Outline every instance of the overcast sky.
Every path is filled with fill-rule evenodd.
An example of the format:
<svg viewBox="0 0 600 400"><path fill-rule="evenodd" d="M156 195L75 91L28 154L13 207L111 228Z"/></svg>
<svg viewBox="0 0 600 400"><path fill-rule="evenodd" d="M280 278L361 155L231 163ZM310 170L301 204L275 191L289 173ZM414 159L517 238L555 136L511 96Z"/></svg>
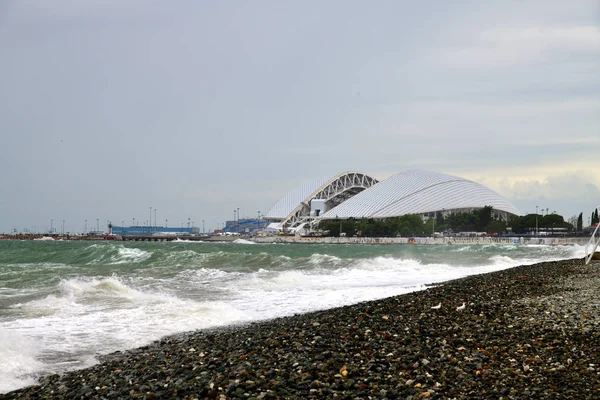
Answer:
<svg viewBox="0 0 600 400"><path fill-rule="evenodd" d="M49 228L51 218L58 230L81 231L85 220L117 223L148 220L150 207L156 208L158 222L177 226L190 220L212 229L232 217L235 207L249 218L265 212L286 192L307 181L354 169L382 179L412 166L458 175L486 185L508 198L523 213L535 212L535 205L568 218L583 211L586 218L600 202L600 13L598 1L337 1L175 1L121 0L87 1L1 0L0 5L0 144L2 172L0 176L0 231Z"/></svg>

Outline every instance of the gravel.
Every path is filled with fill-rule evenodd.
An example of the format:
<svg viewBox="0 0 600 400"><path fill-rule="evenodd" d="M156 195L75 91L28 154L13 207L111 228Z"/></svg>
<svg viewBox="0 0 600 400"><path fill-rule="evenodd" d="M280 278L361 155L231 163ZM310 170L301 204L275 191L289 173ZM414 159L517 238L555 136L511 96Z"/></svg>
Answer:
<svg viewBox="0 0 600 400"><path fill-rule="evenodd" d="M450 281L419 292L338 308L212 331L200 331L167 337L148 346L103 357L101 363L89 368L41 378L40 384L4 394L5 398L98 399L204 399L480 399L521 399L538 398L561 399L600 399L600 263L584 266L581 259L542 263ZM441 303L439 310L430 308Z"/></svg>

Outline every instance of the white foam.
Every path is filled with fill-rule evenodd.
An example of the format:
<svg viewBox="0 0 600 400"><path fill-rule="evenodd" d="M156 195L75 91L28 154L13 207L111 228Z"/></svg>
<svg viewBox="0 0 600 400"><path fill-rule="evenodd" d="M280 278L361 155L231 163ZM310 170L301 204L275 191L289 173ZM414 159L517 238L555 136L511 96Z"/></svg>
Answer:
<svg viewBox="0 0 600 400"><path fill-rule="evenodd" d="M238 244L247 244L254 245L257 243L248 240L242 239L237 239L233 241L233 243Z"/></svg>
<svg viewBox="0 0 600 400"><path fill-rule="evenodd" d="M10 306L18 318L0 320L0 392L33 383L32 374L44 370L56 372L63 368L85 367L95 362L94 355L141 346L169 334L328 308L391 296L425 288L427 284L433 284L474 274L484 273L547 260L570 258L584 253L581 246L543 246L537 247L509 246L505 249L462 246L470 254L458 255L451 246L423 247L428 263L406 255L420 256L418 252L365 258L348 258L316 253L306 257L247 251L243 253L216 251L205 253L188 249L178 249L149 251L115 244L86 246L87 258L99 257L101 263L140 263L155 254L154 262L141 265L138 272L127 277L116 275L107 277L83 276L64 279L57 285L44 288L43 296ZM11 364L4 369L5 358Z"/></svg>
<svg viewBox="0 0 600 400"><path fill-rule="evenodd" d="M0 325L0 360L2 360L0 371L0 393L5 393L26 386L36 384L35 373L41 370L46 366L37 359L40 352L39 342L16 332L4 329Z"/></svg>
<svg viewBox="0 0 600 400"><path fill-rule="evenodd" d="M141 262L149 258L152 253L136 248L122 247L118 249L118 255L112 258L111 264L136 263Z"/></svg>

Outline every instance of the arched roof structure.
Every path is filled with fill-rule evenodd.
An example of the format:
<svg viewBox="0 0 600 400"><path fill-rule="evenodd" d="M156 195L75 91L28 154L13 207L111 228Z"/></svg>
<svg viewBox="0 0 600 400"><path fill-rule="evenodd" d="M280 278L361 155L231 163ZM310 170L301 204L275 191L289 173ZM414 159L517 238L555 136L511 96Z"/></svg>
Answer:
<svg viewBox="0 0 600 400"><path fill-rule="evenodd" d="M310 215L310 205L311 201L316 199L321 200L327 205L327 209L334 208L368 188L370 188L378 182L376 179L360 172L343 172L329 178L319 179L306 183L295 189L289 192L273 205L269 211L264 215L265 219L276 221L281 221L281 225L291 229L302 223L307 221Z"/></svg>
<svg viewBox="0 0 600 400"><path fill-rule="evenodd" d="M323 219L346 218L387 218L409 214L424 214L446 210L461 210L479 208L486 206L491 206L496 210L510 214L519 215L519 211L506 199L494 191L478 183L460 177L418 169L411 169L399 173L358 194L322 215Z"/></svg>

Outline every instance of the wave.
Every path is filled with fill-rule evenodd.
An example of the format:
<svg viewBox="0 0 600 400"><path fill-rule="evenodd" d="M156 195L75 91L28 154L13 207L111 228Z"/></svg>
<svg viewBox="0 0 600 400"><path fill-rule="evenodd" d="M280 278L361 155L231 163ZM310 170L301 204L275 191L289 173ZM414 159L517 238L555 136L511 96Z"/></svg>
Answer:
<svg viewBox="0 0 600 400"><path fill-rule="evenodd" d="M5 393L26 386L32 385L36 383L34 377L36 373L45 368L45 364L38 360L41 350L40 342L14 331L5 329L0 326L0 359L2 359L2 368L0 368L0 393Z"/></svg>
<svg viewBox="0 0 600 400"><path fill-rule="evenodd" d="M248 240L242 239L237 239L232 242L236 244L241 244L256 245L256 243Z"/></svg>

